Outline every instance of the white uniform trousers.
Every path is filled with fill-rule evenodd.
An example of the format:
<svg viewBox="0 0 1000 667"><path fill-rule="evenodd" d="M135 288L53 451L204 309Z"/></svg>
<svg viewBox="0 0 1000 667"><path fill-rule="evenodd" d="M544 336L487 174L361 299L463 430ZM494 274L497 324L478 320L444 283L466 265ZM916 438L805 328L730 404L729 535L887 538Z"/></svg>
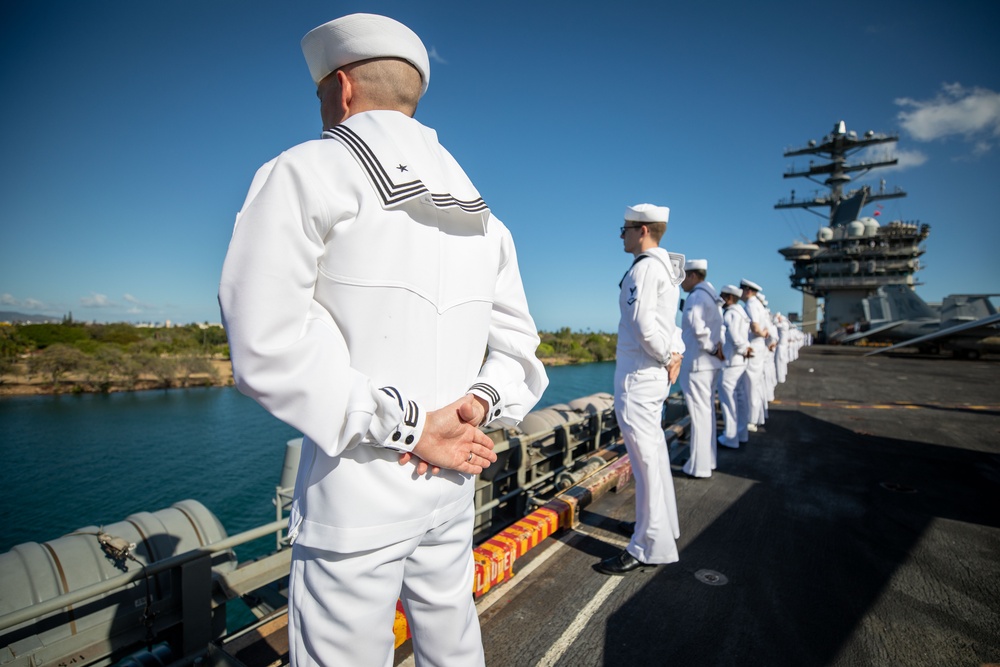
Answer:
<svg viewBox="0 0 1000 667"><path fill-rule="evenodd" d="M720 407L722 411L724 420L724 432L718 439L719 444L732 448L738 448L739 444L748 440L748 425L750 413L749 395L749 379L747 373L747 364L725 367L720 371L718 386Z"/></svg>
<svg viewBox="0 0 1000 667"><path fill-rule="evenodd" d="M631 372L616 371L615 384L615 406L617 418L629 456L636 489L636 526L632 537L626 549L632 556L645 563L672 563L679 559L676 541L680 535L677 508L668 449L662 423L663 405L669 391L669 379L665 368L652 368Z"/></svg>
<svg viewBox="0 0 1000 667"><path fill-rule="evenodd" d="M766 419L766 393L764 371L767 353L766 346L764 339L759 337L752 340L750 344L754 354L748 359L747 372L750 388L749 394L750 400L750 424L763 425Z"/></svg>
<svg viewBox="0 0 1000 667"><path fill-rule="evenodd" d="M775 356L774 350L766 350L766 362L764 367L765 375L766 401L764 407L766 418L768 413L767 403L773 401L775 397L774 391L777 383L776 377Z"/></svg>
<svg viewBox="0 0 1000 667"><path fill-rule="evenodd" d="M749 432L748 425L750 421L751 408L750 403L750 392L751 390L749 376L745 371L736 386L738 425L738 439L741 444L748 442L749 436Z"/></svg>
<svg viewBox="0 0 1000 667"><path fill-rule="evenodd" d="M683 467L683 472L696 477L710 477L712 472L716 467L717 449L716 437L717 433L714 403L714 390L719 369L711 369L695 371L683 368L680 374L680 382L690 418L690 455Z"/></svg>
<svg viewBox="0 0 1000 667"><path fill-rule="evenodd" d="M783 383L786 381L788 365L789 361L789 346L779 344L776 348L775 356L776 372L776 379L778 383Z"/></svg>
<svg viewBox="0 0 1000 667"><path fill-rule="evenodd" d="M420 536L371 551L343 554L293 544L289 597L289 646L292 667L392 666L394 655L393 624L397 600L401 598L412 635L415 665L445 667L456 665L485 665L479 622L473 599L474 563L472 553L473 507L471 502L467 511L452 520Z"/></svg>

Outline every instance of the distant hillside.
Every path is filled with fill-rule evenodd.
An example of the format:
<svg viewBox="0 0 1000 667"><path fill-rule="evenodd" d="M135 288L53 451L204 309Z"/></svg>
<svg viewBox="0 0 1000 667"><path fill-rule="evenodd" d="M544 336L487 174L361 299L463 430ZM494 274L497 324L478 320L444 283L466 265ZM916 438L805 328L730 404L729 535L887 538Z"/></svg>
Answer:
<svg viewBox="0 0 1000 667"><path fill-rule="evenodd" d="M58 323L63 320L60 318L34 314L28 314L10 311L0 311L0 322L25 323L29 324L48 323Z"/></svg>

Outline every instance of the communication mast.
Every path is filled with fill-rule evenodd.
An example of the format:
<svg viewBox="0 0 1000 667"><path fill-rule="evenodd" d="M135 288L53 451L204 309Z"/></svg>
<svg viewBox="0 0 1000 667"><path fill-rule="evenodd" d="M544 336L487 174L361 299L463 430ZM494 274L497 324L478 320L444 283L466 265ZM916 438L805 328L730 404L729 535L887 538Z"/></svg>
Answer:
<svg viewBox="0 0 1000 667"><path fill-rule="evenodd" d="M872 170L897 164L896 158L848 164L849 157L869 146L898 142L898 135L877 134L871 130L859 138L856 132L847 130L844 121L840 121L821 141L810 140L806 147L785 151L784 157L815 155L823 158L822 162L811 160L807 169L789 168L784 178L806 178L826 188L826 192L816 191L811 197L799 198L793 189L790 198L779 200L775 209L803 208L826 219L813 243L796 242L778 251L794 265L790 278L792 287L803 292L802 318L808 331L816 331L818 300L823 299L824 312L822 331L826 337L857 322L879 318L880 314L865 312L869 305L865 299L884 286L903 285L911 289L916 285L913 274L920 269L919 257L924 251L919 244L929 236L929 225L897 220L882 224L876 219L880 212L862 218L862 210L866 205L882 200L905 197L906 192L897 187L887 191L883 178L877 191L867 185L847 190L854 173L866 174Z"/></svg>

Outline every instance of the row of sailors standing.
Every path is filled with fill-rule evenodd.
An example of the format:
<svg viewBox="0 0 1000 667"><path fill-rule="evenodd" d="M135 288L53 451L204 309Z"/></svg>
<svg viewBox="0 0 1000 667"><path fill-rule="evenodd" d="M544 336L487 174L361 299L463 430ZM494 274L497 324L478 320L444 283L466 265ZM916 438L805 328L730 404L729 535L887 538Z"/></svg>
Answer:
<svg viewBox="0 0 1000 667"><path fill-rule="evenodd" d="M767 300L757 283L744 279L738 286L730 284L723 287L718 295L707 278L708 262L702 258L685 262L685 278L682 286L689 295L684 304L682 319L682 337L686 347L680 382L690 417L690 456L682 469L688 476L702 478L709 477L716 466L716 444L733 449L748 441L750 433L763 426L768 416L768 404L775 399L775 387L786 380L788 363L796 357L804 338L799 330L792 328L781 313L772 314L767 306ZM725 430L717 438L716 427L715 396L717 390Z"/></svg>
<svg viewBox="0 0 1000 667"><path fill-rule="evenodd" d="M764 424L776 383L784 381L788 362L795 357L803 339L779 313L771 317L759 285L744 279L739 286L726 285L719 294L707 279L708 263L705 259L688 260L659 246L670 216L668 207L643 204L627 207L620 232L624 250L635 259L620 283L620 312L615 379L615 409L636 484L636 521L619 521L617 530L631 539L620 553L595 564L597 571L616 576L677 561L680 530L668 448L661 424L662 406L673 383L679 379L690 417L690 455L682 470L691 477L710 477L717 464L717 444L734 448L749 440L749 432ZM717 438L714 395L717 390L725 419L725 432ZM689 293L682 308L680 332L675 324L680 288Z"/></svg>

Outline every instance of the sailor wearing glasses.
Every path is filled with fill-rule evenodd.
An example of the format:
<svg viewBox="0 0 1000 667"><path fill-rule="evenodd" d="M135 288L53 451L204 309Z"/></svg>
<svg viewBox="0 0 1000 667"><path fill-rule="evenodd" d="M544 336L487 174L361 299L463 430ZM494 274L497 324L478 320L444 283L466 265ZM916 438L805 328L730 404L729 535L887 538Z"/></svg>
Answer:
<svg viewBox="0 0 1000 667"><path fill-rule="evenodd" d="M683 349L675 323L680 284L684 278L683 256L667 252L658 245L667 227L669 208L648 203L626 208L621 235L625 251L636 258L620 283L620 320L616 355L615 392L615 411L629 457L636 486L636 522L619 522L619 530L632 538L624 551L597 564L598 571L613 576L679 560L676 542L680 533L668 449L662 425L662 408L679 370Z"/></svg>

